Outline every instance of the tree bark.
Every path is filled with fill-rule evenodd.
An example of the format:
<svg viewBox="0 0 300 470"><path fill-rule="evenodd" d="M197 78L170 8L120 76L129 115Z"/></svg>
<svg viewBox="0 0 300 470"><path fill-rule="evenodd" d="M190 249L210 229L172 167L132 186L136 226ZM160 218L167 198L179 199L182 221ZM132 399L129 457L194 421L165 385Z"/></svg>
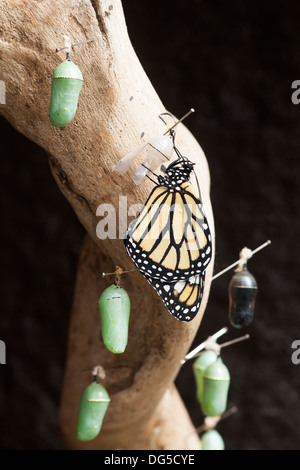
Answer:
<svg viewBox="0 0 300 470"><path fill-rule="evenodd" d="M128 37L120 0L64 0L58 1L1 0L0 9L0 41L1 79L6 84L6 105L0 105L0 113L20 132L46 150L53 175L60 189L71 205L87 232L79 262L77 281L71 321L68 352L60 415L61 428L67 447L78 449L200 449L200 442L173 382L180 369L180 361L186 354L199 326L207 302L213 265L213 260L207 270L204 297L200 311L191 323L181 323L171 316L154 290L138 272L122 276L122 285L130 295L132 305L128 345L123 355L113 355L101 343L97 301L103 289L112 283L112 279L101 279L101 272L113 271L116 265L128 270L133 267L120 238L100 240L95 231L100 218L96 216L96 208L103 203L113 204L119 217L119 196L128 196L127 206L145 201L153 186L149 180L137 188L132 181L130 171L124 177L112 170L117 161L150 137L163 134L167 130L157 115L166 111L137 58ZM65 57L63 52L56 54L54 50L62 44L64 34L68 34L73 42L94 40L71 53L71 58L81 69L84 79L77 112L73 121L63 128L52 127L48 117L52 72ZM101 364L107 372L104 384L112 398L100 434L95 440L85 443L77 441L75 435L77 413L81 393L91 380L91 375L84 371ZM184 125L180 124L177 130L176 143L179 149L195 163L205 209L214 239L213 218L209 196L209 170L202 149Z"/></svg>

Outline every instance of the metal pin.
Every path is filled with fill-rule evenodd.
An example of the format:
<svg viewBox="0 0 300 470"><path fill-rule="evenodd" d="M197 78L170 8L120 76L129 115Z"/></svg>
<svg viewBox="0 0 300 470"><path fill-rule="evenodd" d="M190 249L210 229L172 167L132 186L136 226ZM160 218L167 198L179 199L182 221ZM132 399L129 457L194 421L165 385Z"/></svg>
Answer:
<svg viewBox="0 0 300 470"><path fill-rule="evenodd" d="M227 332L229 328L225 327L213 335L209 337L196 348L186 355L184 360L181 360L181 364L184 364L187 360L192 359L199 356L203 349L210 349L215 350L219 355L222 348L223 348L242 341L250 338L249 333L243 336L226 342L219 345L215 340Z"/></svg>
<svg viewBox="0 0 300 470"><path fill-rule="evenodd" d="M125 271L124 271L118 266L116 266L116 270L114 272L110 273L102 273L102 278L109 275L115 275L115 286L119 286L120 282L121 275L124 274L131 272L138 271L138 269L136 268L131 270Z"/></svg>
<svg viewBox="0 0 300 470"><path fill-rule="evenodd" d="M163 135L166 135L167 134L173 129L187 117L192 113L196 111L192 108L182 117L182 118L177 121L176 122L176 123L167 130Z"/></svg>
<svg viewBox="0 0 300 470"><path fill-rule="evenodd" d="M115 275L119 273L118 269L122 271L121 272L120 274L124 274L136 271L138 271L138 269L135 269L124 271L120 268L117 266L115 271L111 273L104 273L103 271L102 276L103 279L106 276L111 275Z"/></svg>
<svg viewBox="0 0 300 470"><path fill-rule="evenodd" d="M200 351L204 349L207 344L208 340L211 339L215 340L222 336L223 335L228 331L228 327L223 327L223 328L210 337L186 355L184 359L182 361L181 359L181 364L184 364L186 361L191 359L195 357Z"/></svg>
<svg viewBox="0 0 300 470"><path fill-rule="evenodd" d="M90 39L85 41L72 44L69 44L67 45L56 49L56 52L58 52L62 50L69 49L70 49L76 46L81 45L92 42L93 40L94 42L94 39Z"/></svg>
<svg viewBox="0 0 300 470"><path fill-rule="evenodd" d="M205 417L203 425L200 426L196 428L196 432L198 433L212 429L218 424L218 422L229 417L233 414L235 414L238 410L237 406L233 406L222 414L221 416L211 417Z"/></svg>
<svg viewBox="0 0 300 470"><path fill-rule="evenodd" d="M212 277L211 280L214 280L228 271L237 265L241 263L241 257L240 259L223 270ZM269 240L251 252L251 257L256 253L267 246L271 244L271 241Z"/></svg>
<svg viewBox="0 0 300 470"><path fill-rule="evenodd" d="M249 334L245 334L244 336L237 338L221 344L219 345L220 349L231 345L236 343L250 338L250 336Z"/></svg>

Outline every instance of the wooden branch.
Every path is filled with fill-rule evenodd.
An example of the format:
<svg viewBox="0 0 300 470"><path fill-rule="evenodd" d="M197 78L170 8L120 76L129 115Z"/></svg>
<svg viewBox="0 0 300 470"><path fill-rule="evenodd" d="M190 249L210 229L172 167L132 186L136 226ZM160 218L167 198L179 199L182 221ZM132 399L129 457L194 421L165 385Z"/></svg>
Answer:
<svg viewBox="0 0 300 470"><path fill-rule="evenodd" d="M113 271L117 264L128 270L134 266L124 249L123 240L99 240L96 234L97 223L96 208L103 203L110 203L118 210L120 195L128 197L128 206L145 201L153 185L148 180L140 188L134 185L129 174L123 177L112 170L118 160L150 137L163 134L166 129L158 115L165 110L135 54L128 37L120 0L109 0L14 1L2 0L0 7L0 42L1 78L6 84L6 104L0 106L0 112L15 128L47 151L52 172L58 186L73 208L88 234L81 253L70 331L68 355L61 409L61 426L66 443L72 449L199 449L200 442L173 383L180 368L180 361L187 352L199 326L207 301L213 264L208 267L204 297L200 312L191 323L183 324L169 314L157 294L138 272L122 278L122 284L130 296L132 305L128 347L123 355L115 355L106 350L100 339L100 328L97 310L97 301L102 291L112 280L101 279L102 271ZM78 111L73 121L63 129L51 126L48 115L52 72L65 57L63 52L56 54L54 50L62 44L64 34L68 34L74 43L93 38L92 43L76 49L71 58L80 68L84 77L84 84L80 95ZM111 402L100 434L93 442L79 443L74 436L80 395L92 377L85 370L99 364L105 368L107 376L105 385L111 396ZM177 130L176 144L183 153L195 162L207 217L213 232L213 219L209 197L209 172L205 157L198 143L184 125L180 124Z"/></svg>

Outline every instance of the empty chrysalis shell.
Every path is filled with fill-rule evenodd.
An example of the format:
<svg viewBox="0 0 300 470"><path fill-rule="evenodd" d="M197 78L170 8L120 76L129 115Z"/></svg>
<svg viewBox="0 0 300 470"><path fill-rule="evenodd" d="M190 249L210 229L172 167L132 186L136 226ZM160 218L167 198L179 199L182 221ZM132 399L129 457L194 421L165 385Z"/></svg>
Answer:
<svg viewBox="0 0 300 470"><path fill-rule="evenodd" d="M110 401L110 398L105 388L100 384L95 381L87 386L81 397L77 421L77 439L81 441L88 441L94 439L99 433L101 429L102 423Z"/></svg>
<svg viewBox="0 0 300 470"><path fill-rule="evenodd" d="M235 273L229 285L229 320L232 325L237 328L241 328L248 325L253 320L256 296L257 294L257 283L253 275L248 270L246 264L245 264L242 270Z"/></svg>
<svg viewBox="0 0 300 470"><path fill-rule="evenodd" d="M123 175L127 171L143 150L146 148L143 158L143 163L136 170L133 179L136 185L141 184L149 170L154 171L163 163L171 159L173 150L173 143L172 138L169 134L161 136L154 137L140 145L139 147L127 155L123 158L115 165L114 169Z"/></svg>
<svg viewBox="0 0 300 470"><path fill-rule="evenodd" d="M98 306L100 316L102 340L107 349L116 354L123 353L127 345L128 339L128 334L130 311L130 299L126 291L121 286L112 285L103 291L99 299Z"/></svg>
<svg viewBox="0 0 300 470"><path fill-rule="evenodd" d="M200 403L202 402L203 384L203 375L206 368L211 364L216 361L218 357L217 353L213 350L206 350L206 351L200 354L194 362L193 365L193 369L196 382L197 390L197 398Z"/></svg>
<svg viewBox="0 0 300 470"><path fill-rule="evenodd" d="M67 59L60 64L55 70L52 77L52 84L50 108L49 115L51 123L55 126L62 127L70 123L74 118L77 108L79 95L83 82L83 77L80 70L72 61Z"/></svg>
<svg viewBox="0 0 300 470"><path fill-rule="evenodd" d="M219 416L226 410L227 404L227 399L230 382L230 376L228 368L225 365L219 356L217 360L206 368L203 375L203 387L201 409L206 416Z"/></svg>
<svg viewBox="0 0 300 470"><path fill-rule="evenodd" d="M224 450L225 448L224 440L223 439L219 432L214 429L213 429L206 431L201 437L202 446L202 450Z"/></svg>

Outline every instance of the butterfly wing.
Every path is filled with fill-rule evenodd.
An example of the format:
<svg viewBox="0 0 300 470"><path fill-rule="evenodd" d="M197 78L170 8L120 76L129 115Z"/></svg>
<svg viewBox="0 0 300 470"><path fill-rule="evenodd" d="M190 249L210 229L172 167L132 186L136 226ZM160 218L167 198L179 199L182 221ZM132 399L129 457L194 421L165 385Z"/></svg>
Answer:
<svg viewBox="0 0 300 470"><path fill-rule="evenodd" d="M211 237L207 220L202 210L200 202L190 182L184 182L180 187L180 191L172 191L168 187L158 186L154 188L139 215L129 226L125 240L125 247L136 266L143 275L159 279L163 281L175 281L183 279L188 279L193 276L204 272L211 258Z"/></svg>
<svg viewBox="0 0 300 470"><path fill-rule="evenodd" d="M151 277L145 276L148 281L161 297L165 305L171 314L177 319L181 321L188 322L192 320L196 315L200 307L202 300L205 276L205 272L188 279L182 280L172 283L167 283Z"/></svg>
<svg viewBox="0 0 300 470"><path fill-rule="evenodd" d="M211 253L212 249L210 232L207 220L202 210L202 206L190 182L186 181L174 187L159 185L153 189L138 217L129 225L124 242L126 249L136 266L154 288L160 296L171 314L180 321L191 321L199 310L203 293L205 274L205 270L211 259Z"/></svg>

